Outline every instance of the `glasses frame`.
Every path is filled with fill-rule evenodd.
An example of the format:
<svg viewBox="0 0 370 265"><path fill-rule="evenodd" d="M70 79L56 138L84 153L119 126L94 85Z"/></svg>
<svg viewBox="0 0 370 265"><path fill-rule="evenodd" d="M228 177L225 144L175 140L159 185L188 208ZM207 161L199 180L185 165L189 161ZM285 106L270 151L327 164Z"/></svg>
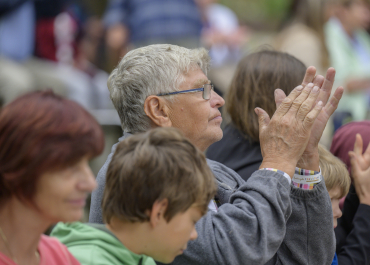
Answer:
<svg viewBox="0 0 370 265"><path fill-rule="evenodd" d="M173 95L186 93L190 93L202 91L203 92L202 95L203 99L208 100L211 98L211 93L213 89L214 92L214 85L212 84L204 84L201 88L197 88L188 90L179 91L164 93L157 94L156 96L162 96ZM209 98L206 98L205 95L205 86L211 86L210 92L209 94Z"/></svg>

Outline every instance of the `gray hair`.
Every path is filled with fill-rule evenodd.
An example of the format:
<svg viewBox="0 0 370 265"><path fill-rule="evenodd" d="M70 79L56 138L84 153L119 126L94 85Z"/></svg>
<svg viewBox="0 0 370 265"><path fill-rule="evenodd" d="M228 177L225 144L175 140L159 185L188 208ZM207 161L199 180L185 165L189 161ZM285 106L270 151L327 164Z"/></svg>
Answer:
<svg viewBox="0 0 370 265"><path fill-rule="evenodd" d="M135 133L144 132L150 129L150 120L144 110L144 102L148 96L163 93L178 91L180 85L184 80L184 75L193 69L200 68L206 76L209 67L210 59L207 51L203 48L190 50L190 49L168 44L157 44L136 49L131 51L124 56L118 65L112 72L108 80L108 87L111 99L119 115L121 121L122 129L128 132ZM171 101L171 96L167 98Z"/></svg>

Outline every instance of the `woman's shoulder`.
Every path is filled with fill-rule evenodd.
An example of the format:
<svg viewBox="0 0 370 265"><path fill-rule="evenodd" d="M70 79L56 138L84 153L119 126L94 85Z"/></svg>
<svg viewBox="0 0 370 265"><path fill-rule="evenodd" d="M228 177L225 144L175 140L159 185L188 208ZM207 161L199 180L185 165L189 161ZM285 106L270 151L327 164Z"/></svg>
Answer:
<svg viewBox="0 0 370 265"><path fill-rule="evenodd" d="M78 265L80 264L72 255L68 250L66 246L59 242L58 239L44 235L42 235L40 239L38 250L40 255L40 265L60 265L65 264Z"/></svg>

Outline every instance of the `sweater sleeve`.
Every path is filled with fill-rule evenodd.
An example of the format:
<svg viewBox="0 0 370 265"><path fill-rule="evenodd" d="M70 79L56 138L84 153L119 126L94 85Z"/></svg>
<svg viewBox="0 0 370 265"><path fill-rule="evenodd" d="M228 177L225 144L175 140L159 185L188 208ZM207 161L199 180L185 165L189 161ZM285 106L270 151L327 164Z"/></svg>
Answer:
<svg viewBox="0 0 370 265"><path fill-rule="evenodd" d="M369 242L370 234L370 205L360 204L358 208L355 216L353 220L353 227L352 229L346 238L344 245L341 247L337 253L338 257L338 264L343 265L365 265L370 264L370 240Z"/></svg>
<svg viewBox="0 0 370 265"><path fill-rule="evenodd" d="M329 195L326 189L324 178L313 190L306 190L300 189L292 185L292 190L290 195L292 207L292 213L286 225L286 232L285 237L276 255L266 264L293 264L297 265L302 264L331 264L335 253L335 241L331 203Z"/></svg>
<svg viewBox="0 0 370 265"><path fill-rule="evenodd" d="M291 213L291 205L289 196L290 192L290 185L283 175L272 171L260 170L254 173L247 182L241 185L239 189L234 192L230 199L230 202L222 205L217 212L209 211L196 225L198 234L198 238L194 241L190 242L187 249L184 254L176 258L173 264L190 264L194 265L201 264L264 264L275 255L284 238L286 229L286 223Z"/></svg>

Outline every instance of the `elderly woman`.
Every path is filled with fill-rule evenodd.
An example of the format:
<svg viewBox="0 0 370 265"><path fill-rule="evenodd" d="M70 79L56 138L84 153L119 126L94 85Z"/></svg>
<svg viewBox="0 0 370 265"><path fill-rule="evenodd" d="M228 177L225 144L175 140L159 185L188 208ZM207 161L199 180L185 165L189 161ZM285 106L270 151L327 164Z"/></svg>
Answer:
<svg viewBox="0 0 370 265"><path fill-rule="evenodd" d="M294 57L288 54L274 51L263 51L247 55L240 61L227 94L225 108L227 113L232 121L225 127L223 138L209 147L207 151L207 157L223 164L234 170L246 181L254 171L258 170L263 159L259 141L259 130L258 117L253 110L257 107L264 109L271 117L277 109L274 103L274 92L276 88L282 88L287 95L291 92L293 88L300 84L304 77L306 68L304 64Z"/></svg>
<svg viewBox="0 0 370 265"><path fill-rule="evenodd" d="M99 125L89 113L73 101L67 100L55 95L50 91L29 93L6 105L0 112L0 264L13 265L49 265L80 264L57 239L47 237L43 234L51 225L60 221L69 222L81 219L87 195L96 188L96 183L93 175L88 165L88 160L102 152L104 142L103 133Z"/></svg>
<svg viewBox="0 0 370 265"><path fill-rule="evenodd" d="M298 86L286 99L283 91L277 91L277 100L279 107L271 119L265 111L259 108L255 110L259 118L261 146L263 157L261 168L250 177L247 183L234 171L215 161L207 161L218 183L218 192L214 200L210 201L208 213L197 223L198 239L190 243L183 255L175 259L174 264L260 264L280 262L286 264L328 264L334 256L334 239L330 199L323 183L316 185L309 207L295 205L293 209L301 209L292 213L292 204L298 203L295 199L290 197L290 183L298 161L304 151L308 169L318 170L317 144L328 119L336 107L343 91L341 87L323 109L329 97L335 72L329 69L325 83L322 75L314 79L315 69L309 68L303 81L303 86ZM111 98L120 117L124 135L119 141L123 141L130 135L157 127L176 127L183 131L190 141L203 151L213 143L220 140L223 134L220 126L222 119L218 109L224 104L224 100L215 93L206 75L209 64L209 56L204 49L191 50L172 45L163 44L144 47L132 51L127 54L112 73L108 82ZM99 189L92 194L91 222L102 222L100 206L105 182L105 174L115 148L113 145L112 152L98 175ZM299 242L309 242L309 246L298 244L295 237L285 233L288 228L301 237Z"/></svg>

